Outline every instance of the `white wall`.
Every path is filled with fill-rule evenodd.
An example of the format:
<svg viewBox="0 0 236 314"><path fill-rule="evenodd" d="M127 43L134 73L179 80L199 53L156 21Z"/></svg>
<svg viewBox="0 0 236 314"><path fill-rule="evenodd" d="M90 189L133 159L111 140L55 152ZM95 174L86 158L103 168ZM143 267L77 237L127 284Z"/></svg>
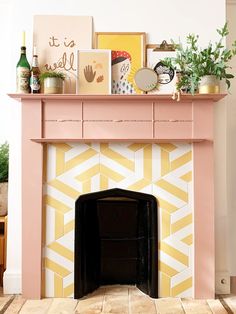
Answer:
<svg viewBox="0 0 236 314"><path fill-rule="evenodd" d="M38 1L20 0L0 0L0 20L2 24L0 40L8 43L7 47L2 44L0 52L1 60L5 60L1 64L2 73L8 73L0 78L7 82L1 91L0 100L0 117L5 112L5 117L0 120L0 129L5 128L4 135L10 140L11 152L9 204L9 236L7 270L4 280L6 292L15 293L21 289L19 279L21 265L20 260L21 255L20 224L21 203L20 190L20 104L9 100L4 96L6 92L15 91L15 66L18 61L22 30L26 30L27 37L28 59L31 60L32 32L33 14L90 15L94 17L94 31L144 31L148 33L149 43L160 43L164 38L168 41L172 38L176 40L183 38L189 33L196 33L200 35L202 46L210 40L214 41L216 37L215 29L221 27L225 21L225 0L187 0L165 0L149 0L145 1L137 0L121 0L117 2L109 0L92 0L88 1L69 0L65 1L59 0L44 0ZM225 134L226 118L224 105L219 105L215 115L219 125L217 136L221 142L216 138L216 161L217 177L221 177L220 184L216 186L216 195L218 195L216 206L224 211L225 199L226 166L225 149ZM224 246L218 250L221 256L228 256ZM3 103L11 108L11 114L1 107ZM226 268L226 262L224 257L221 262L221 268ZM2 119L7 122L2 124Z"/></svg>

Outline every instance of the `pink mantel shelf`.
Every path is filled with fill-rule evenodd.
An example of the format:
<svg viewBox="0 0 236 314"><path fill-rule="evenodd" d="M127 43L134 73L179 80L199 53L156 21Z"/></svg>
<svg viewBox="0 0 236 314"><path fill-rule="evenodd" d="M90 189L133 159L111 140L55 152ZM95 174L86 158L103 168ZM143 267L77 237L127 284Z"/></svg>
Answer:
<svg viewBox="0 0 236 314"><path fill-rule="evenodd" d="M22 106L22 262L22 289L24 298L36 299L41 297L42 257L42 215L43 199L42 195L43 175L43 144L49 142L70 142L101 141L164 142L177 141L193 143L193 153L194 216L194 298L214 298L215 294L214 199L213 148L213 111L214 103L226 96L225 94L189 95L183 95L180 102L173 101L170 95L83 95L9 94L9 96L20 101Z"/></svg>

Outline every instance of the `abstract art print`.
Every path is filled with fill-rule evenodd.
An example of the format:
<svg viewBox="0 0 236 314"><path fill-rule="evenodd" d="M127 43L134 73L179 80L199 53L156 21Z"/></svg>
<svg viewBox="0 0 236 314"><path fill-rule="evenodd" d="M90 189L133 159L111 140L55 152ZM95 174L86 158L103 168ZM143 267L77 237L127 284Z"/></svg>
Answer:
<svg viewBox="0 0 236 314"><path fill-rule="evenodd" d="M78 73L77 88L77 94L111 94L111 50L99 49L95 49L91 50L79 50L77 57L77 64L78 68L77 69Z"/></svg>
<svg viewBox="0 0 236 314"><path fill-rule="evenodd" d="M112 94L131 94L142 93L135 84L134 79L134 73L145 65L145 38L146 34L142 32L140 33L117 33L102 32L98 33L95 33L95 47L101 49L112 49Z"/></svg>
<svg viewBox="0 0 236 314"><path fill-rule="evenodd" d="M157 49L157 45L150 44L146 46L147 62L147 67L152 69L157 73L158 77L158 81L157 85L155 89L149 92L149 93L160 94L170 94L173 92L175 85L175 70L171 68L169 68L164 65L162 60L167 57L174 57L177 53L173 50L165 50Z"/></svg>

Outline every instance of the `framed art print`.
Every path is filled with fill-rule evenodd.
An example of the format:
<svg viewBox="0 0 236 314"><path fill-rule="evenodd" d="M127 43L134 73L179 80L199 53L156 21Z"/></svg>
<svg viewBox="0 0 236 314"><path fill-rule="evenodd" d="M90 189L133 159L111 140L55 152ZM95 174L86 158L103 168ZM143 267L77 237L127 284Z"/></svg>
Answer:
<svg viewBox="0 0 236 314"><path fill-rule="evenodd" d="M156 88L150 92L148 93L161 94L170 94L173 92L175 84L175 70L171 68L166 67L163 63L162 60L167 57L175 57L176 53L173 49L169 50L165 50L159 49L157 45L150 44L146 46L147 62L147 67L152 69L157 73L158 77L158 82Z"/></svg>
<svg viewBox="0 0 236 314"><path fill-rule="evenodd" d="M99 49L94 49L90 50L78 50L77 55L77 69L78 73L77 86L77 94L111 94L111 50Z"/></svg>
<svg viewBox="0 0 236 314"><path fill-rule="evenodd" d="M56 71L63 72L66 76L64 88L65 93L70 93L72 94L76 92L77 71L76 56L78 49L92 49L92 43L93 32L92 21L92 16L74 16L52 15L36 15L34 18L34 25L33 38L34 44L37 48L37 53L39 57L39 65L41 72L50 71Z"/></svg>
<svg viewBox="0 0 236 314"><path fill-rule="evenodd" d="M100 33L95 33L95 48L104 49L112 49L112 94L130 94L143 93L136 86L134 80L134 73L145 65L145 47L146 35L144 32L122 33L98 32Z"/></svg>

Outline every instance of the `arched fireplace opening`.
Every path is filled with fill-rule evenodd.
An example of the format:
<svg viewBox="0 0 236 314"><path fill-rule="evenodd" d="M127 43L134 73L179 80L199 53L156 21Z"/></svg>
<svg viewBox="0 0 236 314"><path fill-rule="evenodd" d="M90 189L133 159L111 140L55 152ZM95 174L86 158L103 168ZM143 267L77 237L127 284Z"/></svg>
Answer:
<svg viewBox="0 0 236 314"><path fill-rule="evenodd" d="M157 223L157 200L153 195L116 188L108 190L92 193L82 195L77 199L75 207L75 259L74 298L80 298L96 289L101 285L112 284L130 284L135 285L145 293L154 298L158 298L158 252Z"/></svg>

